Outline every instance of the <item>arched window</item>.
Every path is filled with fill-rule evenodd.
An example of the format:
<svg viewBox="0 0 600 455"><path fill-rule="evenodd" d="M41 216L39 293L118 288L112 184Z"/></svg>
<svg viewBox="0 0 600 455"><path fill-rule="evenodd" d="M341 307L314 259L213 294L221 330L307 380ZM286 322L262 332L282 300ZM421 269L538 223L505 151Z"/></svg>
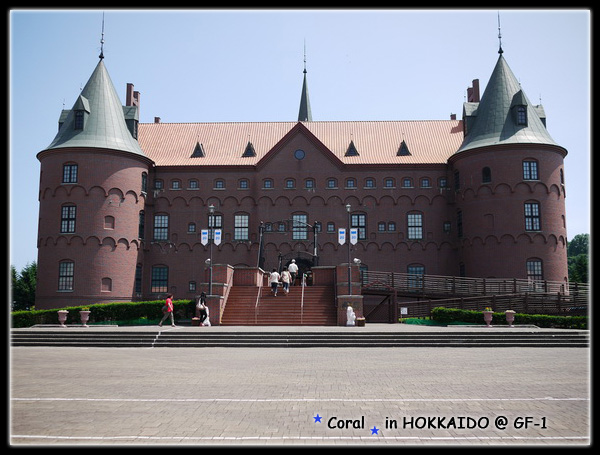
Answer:
<svg viewBox="0 0 600 455"><path fill-rule="evenodd" d="M526 262L527 277L532 281L543 281L543 267L542 260L538 258L529 258Z"/></svg>
<svg viewBox="0 0 600 455"><path fill-rule="evenodd" d="M71 204L61 206L61 226L60 233L75 233L76 217L76 206Z"/></svg>
<svg viewBox="0 0 600 455"><path fill-rule="evenodd" d="M112 290L112 279L108 277L105 277L101 279L101 292L111 292Z"/></svg>

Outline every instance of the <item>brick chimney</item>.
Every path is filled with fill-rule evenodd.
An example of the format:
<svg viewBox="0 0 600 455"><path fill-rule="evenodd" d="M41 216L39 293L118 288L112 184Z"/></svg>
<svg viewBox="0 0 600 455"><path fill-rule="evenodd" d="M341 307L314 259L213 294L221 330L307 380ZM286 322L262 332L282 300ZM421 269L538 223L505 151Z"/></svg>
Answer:
<svg viewBox="0 0 600 455"><path fill-rule="evenodd" d="M139 109L140 103L140 95L139 91L134 91L134 85L131 83L127 83L126 96L126 106L137 106Z"/></svg>
<svg viewBox="0 0 600 455"><path fill-rule="evenodd" d="M480 102L479 80L475 78L472 82L472 87L467 88L467 102Z"/></svg>

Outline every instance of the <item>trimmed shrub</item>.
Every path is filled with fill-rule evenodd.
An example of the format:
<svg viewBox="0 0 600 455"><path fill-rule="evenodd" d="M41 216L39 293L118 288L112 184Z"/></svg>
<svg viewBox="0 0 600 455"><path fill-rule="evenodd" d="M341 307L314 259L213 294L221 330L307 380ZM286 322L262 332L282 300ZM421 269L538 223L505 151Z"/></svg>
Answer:
<svg viewBox="0 0 600 455"><path fill-rule="evenodd" d="M79 311L87 307L91 312L88 324L101 323L118 323L122 326L138 319L142 323L151 324L159 321L162 316L162 308L164 300L151 301L116 303L104 303L85 306L76 306L46 310L16 311L11 313L11 327L16 328L30 327L37 324L58 324L58 310L65 310L69 311L66 324L81 324ZM190 319L195 316L195 300L177 300L173 302L175 319Z"/></svg>
<svg viewBox="0 0 600 455"><path fill-rule="evenodd" d="M521 324L534 325L538 327L547 328L588 329L588 316L562 316L515 313L515 324ZM464 310L452 308L437 307L432 309L431 314L431 318L436 321L447 324L459 322L479 324L483 324L483 311ZM494 312L492 322L493 325L507 325L505 312Z"/></svg>

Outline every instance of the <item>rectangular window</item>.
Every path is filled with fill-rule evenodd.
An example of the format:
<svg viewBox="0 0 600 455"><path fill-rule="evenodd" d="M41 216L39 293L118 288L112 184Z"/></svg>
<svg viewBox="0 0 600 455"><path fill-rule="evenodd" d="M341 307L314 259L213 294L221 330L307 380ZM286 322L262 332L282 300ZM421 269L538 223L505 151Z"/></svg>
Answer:
<svg viewBox="0 0 600 455"><path fill-rule="evenodd" d="M234 220L234 240L249 240L249 228L248 230L249 222L249 216L246 214L241 214L239 215L235 215Z"/></svg>
<svg viewBox="0 0 600 455"><path fill-rule="evenodd" d="M408 287L413 289L418 288L423 288L423 277L425 269L424 266L418 265L409 265L407 269L408 276Z"/></svg>
<svg viewBox="0 0 600 455"><path fill-rule="evenodd" d="M139 213L138 232L138 238L142 239L143 240L144 239L145 225L145 211L141 210Z"/></svg>
<svg viewBox="0 0 600 455"><path fill-rule="evenodd" d="M142 291L142 266L138 264L136 267L135 276L135 292L137 293L141 293Z"/></svg>
<svg viewBox="0 0 600 455"><path fill-rule="evenodd" d="M84 126L84 111L82 110L77 110L76 112L75 110L74 129L77 130L82 130Z"/></svg>
<svg viewBox="0 0 600 455"><path fill-rule="evenodd" d="M423 233L422 218L422 214L419 213L407 214L407 223L408 239L423 239L422 231Z"/></svg>
<svg viewBox="0 0 600 455"><path fill-rule="evenodd" d="M351 228L358 228L358 240L366 240L366 214L351 214Z"/></svg>
<svg viewBox="0 0 600 455"><path fill-rule="evenodd" d="M535 202L530 203L525 203L524 207L525 217L525 227L526 231L539 231L541 228L540 212L539 203Z"/></svg>
<svg viewBox="0 0 600 455"><path fill-rule="evenodd" d="M538 180L538 163L535 161L523 161L523 179L526 180Z"/></svg>
<svg viewBox="0 0 600 455"><path fill-rule="evenodd" d="M78 165L74 164L67 164L63 166L63 182L61 183L77 183L78 175Z"/></svg>
<svg viewBox="0 0 600 455"><path fill-rule="evenodd" d="M533 259L526 262L527 273L528 279L535 281L539 281L543 280L542 262L537 259Z"/></svg>
<svg viewBox="0 0 600 455"><path fill-rule="evenodd" d="M169 215L155 215L154 220L154 230L153 237L155 241L168 240L168 235Z"/></svg>
<svg viewBox="0 0 600 455"><path fill-rule="evenodd" d="M526 107L524 106L518 106L517 109L517 124L520 125L527 125L527 114Z"/></svg>
<svg viewBox="0 0 600 455"><path fill-rule="evenodd" d="M220 214L216 214L210 215L209 213L208 221L209 235L209 239L213 238L214 229L222 229L223 227L223 216Z"/></svg>
<svg viewBox="0 0 600 455"><path fill-rule="evenodd" d="M59 272L58 291L73 291L74 271L74 262L60 262L59 265Z"/></svg>
<svg viewBox="0 0 600 455"><path fill-rule="evenodd" d="M61 207L61 228L60 233L75 233L76 210L76 206L71 205Z"/></svg>
<svg viewBox="0 0 600 455"><path fill-rule="evenodd" d="M164 266L152 266L151 285L151 293L162 293L168 291L168 267Z"/></svg>
<svg viewBox="0 0 600 455"><path fill-rule="evenodd" d="M292 214L293 223L292 228L293 231L292 236L293 240L307 240L308 238L307 219L307 215L303 214Z"/></svg>

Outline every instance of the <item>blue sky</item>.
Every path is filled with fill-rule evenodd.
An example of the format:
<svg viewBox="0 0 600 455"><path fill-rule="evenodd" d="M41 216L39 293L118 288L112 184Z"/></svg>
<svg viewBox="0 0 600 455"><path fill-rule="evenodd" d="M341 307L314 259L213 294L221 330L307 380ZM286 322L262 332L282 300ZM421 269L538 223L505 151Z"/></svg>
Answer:
<svg viewBox="0 0 600 455"><path fill-rule="evenodd" d="M124 105L126 83L132 83L141 94L140 122L148 123L161 116L161 122L295 121L298 116L305 46L312 120L412 120L449 119L452 112L460 119L467 88L479 78L482 94L498 57L498 10L416 10L412 9L376 10L59 10L12 9L9 16L10 176L10 262L19 270L37 258L39 163L35 155L49 145L56 134L61 108L70 109L97 64L104 12L104 62ZM500 10L503 55L531 101L544 105L550 135L569 152L565 160L567 223L568 238L590 231L590 116L591 16L589 10L518 10Z"/></svg>

